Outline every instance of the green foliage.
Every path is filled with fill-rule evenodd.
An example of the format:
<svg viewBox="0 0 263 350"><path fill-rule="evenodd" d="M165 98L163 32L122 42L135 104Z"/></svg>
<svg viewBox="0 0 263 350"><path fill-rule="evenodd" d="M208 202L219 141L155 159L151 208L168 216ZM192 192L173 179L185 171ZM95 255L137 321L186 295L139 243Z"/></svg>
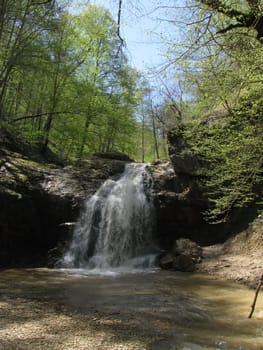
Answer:
<svg viewBox="0 0 263 350"><path fill-rule="evenodd" d="M198 172L201 188L209 202L209 207L205 215L207 220L214 223L228 220L234 208L245 207L254 202L262 202L263 99L263 68L262 13L258 1L218 1L203 0L190 2L194 8L190 16L191 9L186 6L189 10L187 21L191 18L191 24L185 33L183 45L175 45L171 48L169 62L173 61L177 63L178 80L183 81L186 108L183 109L181 121L171 118L173 127L178 128L181 122L186 144L190 145L190 152L195 154L201 160L201 167ZM180 103L180 97L173 96L176 102ZM175 80L173 85L179 84Z"/></svg>
<svg viewBox="0 0 263 350"><path fill-rule="evenodd" d="M244 95L240 102L239 107L235 109L231 115L225 116L224 121L220 121L212 125L201 123L194 128L194 133L191 125L186 128L185 135L194 152L203 164L198 173L200 177L200 184L210 203L210 207L205 214L207 220L214 223L219 222L226 221L233 208L242 207L246 206L256 200L260 200L262 193L261 189L263 177L263 157L262 153L263 145L263 125L262 121L263 117L263 100L259 93L251 95L252 94Z"/></svg>
<svg viewBox="0 0 263 350"><path fill-rule="evenodd" d="M54 5L46 4L35 4L30 0L15 2L7 0L1 3L0 34L0 121L7 123L30 142L39 144L40 148L44 153L48 146L62 157L67 158L83 157L95 151L123 151L131 153L137 129L135 115L137 107L142 97L142 90L139 84L140 75L129 66L117 33L117 25L107 10L102 7L89 4L81 14L69 14L61 1L56 1Z"/></svg>

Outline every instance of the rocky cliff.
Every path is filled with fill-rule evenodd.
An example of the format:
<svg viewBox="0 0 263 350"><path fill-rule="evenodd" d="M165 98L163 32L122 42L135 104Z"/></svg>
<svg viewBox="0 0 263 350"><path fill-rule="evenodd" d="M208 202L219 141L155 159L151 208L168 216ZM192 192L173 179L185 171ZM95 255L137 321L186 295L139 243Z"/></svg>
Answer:
<svg viewBox="0 0 263 350"><path fill-rule="evenodd" d="M169 152L170 160L153 162L151 167L154 179L154 184L155 200L157 219L157 229L159 244L165 249L171 248L176 240L180 238L189 238L202 245L209 244L222 243L232 235L247 228L248 224L254 220L257 216L257 207L252 205L251 207L243 208L233 211L231 216L228 222L220 224L210 224L204 220L203 214L209 205L208 201L204 194L200 185L198 170L202 165L201 161L194 155L184 138L180 130L173 130L168 135Z"/></svg>
<svg viewBox="0 0 263 350"><path fill-rule="evenodd" d="M89 160L73 165L66 166L48 163L42 159L33 151L28 149L22 144L9 143L9 138L0 140L0 220L0 266L42 265L48 263L48 257L53 255L58 246L69 240L72 233L72 229L81 209L84 199L93 194L106 179L112 176L116 176L124 170L124 166L129 159L115 155L115 159L103 159L98 155ZM112 153L109 158L114 158Z"/></svg>
<svg viewBox="0 0 263 350"><path fill-rule="evenodd" d="M92 195L107 178L118 176L123 172L126 163L133 160L120 153L96 154L90 159L70 165L61 164L52 153L47 159L42 159L37 150L33 149L22 143L0 134L0 246L0 266L35 265L52 264L54 260L69 241L73 232L74 224L78 217L85 199ZM235 232L240 232L255 216L255 209L246 209L245 215L241 214L244 220L238 219L223 225L210 225L203 218L203 212L207 207L207 202L198 185L198 178L196 171L200 165L199 160L194 157L180 134L172 133L169 137L169 151L171 160L157 160L149 167L153 175L154 183L154 199L156 210L156 223L155 238L160 248L166 251L173 251L177 240L183 238L190 239L202 245L222 243ZM240 218L240 213L236 213L236 218Z"/></svg>

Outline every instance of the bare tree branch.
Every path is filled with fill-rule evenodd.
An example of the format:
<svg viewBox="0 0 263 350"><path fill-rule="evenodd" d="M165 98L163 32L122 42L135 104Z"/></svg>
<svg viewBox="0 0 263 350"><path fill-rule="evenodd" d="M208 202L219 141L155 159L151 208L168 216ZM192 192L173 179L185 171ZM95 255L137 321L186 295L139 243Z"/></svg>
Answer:
<svg viewBox="0 0 263 350"><path fill-rule="evenodd" d="M122 0L119 0L118 12L117 25L117 34L121 42L122 46L124 45L124 39L121 37L120 32L121 19L122 7Z"/></svg>
<svg viewBox="0 0 263 350"><path fill-rule="evenodd" d="M53 0L46 0L38 2L36 2L32 0L32 5L42 5L50 3L53 4L51 3L55 1Z"/></svg>
<svg viewBox="0 0 263 350"><path fill-rule="evenodd" d="M54 115L65 114L72 114L72 115L76 113L81 113L81 111L62 111L58 111L56 112L47 112L35 114L12 119L8 122L10 123L14 123L23 120L38 118L42 117L43 116L49 116L50 114Z"/></svg>

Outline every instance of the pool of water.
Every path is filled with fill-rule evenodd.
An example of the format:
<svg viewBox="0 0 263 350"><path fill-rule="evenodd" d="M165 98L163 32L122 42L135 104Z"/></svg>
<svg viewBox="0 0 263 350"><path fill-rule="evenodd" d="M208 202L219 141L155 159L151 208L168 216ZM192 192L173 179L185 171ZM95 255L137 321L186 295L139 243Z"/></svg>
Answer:
<svg viewBox="0 0 263 350"><path fill-rule="evenodd" d="M247 319L254 296L254 291L240 284L217 280L207 275L169 272L152 270L151 273L125 273L110 271L103 274L88 274L81 270L18 269L1 270L0 277L0 297L21 297L36 300L43 300L58 303L75 312L88 315L93 313L117 317L120 321L139 320L142 326L152 330L153 340L147 345L149 350L167 350L234 349L245 350L263 349L263 292L259 294L254 314L252 319Z"/></svg>

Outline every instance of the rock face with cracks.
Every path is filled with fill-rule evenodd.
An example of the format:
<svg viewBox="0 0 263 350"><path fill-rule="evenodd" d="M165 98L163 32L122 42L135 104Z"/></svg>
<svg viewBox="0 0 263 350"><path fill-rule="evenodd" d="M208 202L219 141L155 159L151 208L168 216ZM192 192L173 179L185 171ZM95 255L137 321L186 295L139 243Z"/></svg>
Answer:
<svg viewBox="0 0 263 350"><path fill-rule="evenodd" d="M209 241L211 232L214 228L203 220L202 213L206 206L206 202L202 198L196 183L196 178L186 174L181 175L176 173L171 162L167 160L162 161L156 161L151 165L151 169L154 180L154 194L156 211L157 233L159 233L157 238L158 242L163 249L170 249L178 238L188 238L202 243Z"/></svg>
<svg viewBox="0 0 263 350"><path fill-rule="evenodd" d="M50 264L60 248L70 239L75 222L79 215L84 199L93 194L107 178L120 174L124 169L126 161L120 160L95 157L75 165L65 166L49 164L35 160L18 152L11 151L2 147L0 155L0 201L1 205L0 216L0 266L21 266Z"/></svg>

